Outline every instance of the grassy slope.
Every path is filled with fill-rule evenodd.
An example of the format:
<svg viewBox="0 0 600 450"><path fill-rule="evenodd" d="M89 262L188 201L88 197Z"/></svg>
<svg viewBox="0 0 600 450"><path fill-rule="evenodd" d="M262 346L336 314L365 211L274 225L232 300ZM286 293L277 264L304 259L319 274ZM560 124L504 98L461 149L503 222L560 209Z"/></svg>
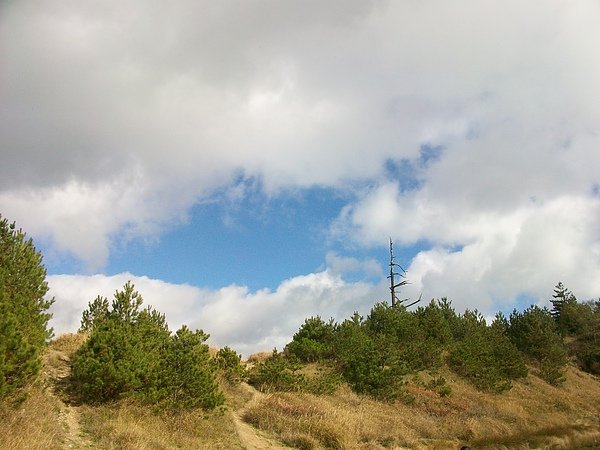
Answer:
<svg viewBox="0 0 600 450"><path fill-rule="evenodd" d="M550 386L534 375L516 384L509 392L499 395L481 393L448 372L442 373L452 389L450 397L440 397L438 393L424 388L429 375L420 373L420 380L410 380L407 386L408 392L414 396L414 402L386 404L358 396L345 387L332 396L283 393L272 395L246 413L246 419L256 426L279 435L283 441L304 448L318 448L322 447L352 449L406 448L421 449L457 449L466 444L478 449L496 448L600 448L600 380L569 366L565 385L559 388Z"/></svg>
<svg viewBox="0 0 600 450"><path fill-rule="evenodd" d="M409 380L408 390L414 397L414 403L385 404L355 395L346 387L342 387L332 396L284 393L263 395L248 403L253 393L246 387L224 387L227 398L226 409L209 413L197 412L174 417L157 416L151 410L128 403L97 407L71 405L61 386L69 355L82 340L67 336L58 339L48 351L43 372L38 381L29 391L29 397L18 406L0 403L0 449L51 449L74 448L137 449L203 448L208 449L239 449L244 447L237 434L233 412L239 412L245 420L281 442L297 448L336 448L359 449L401 448L426 449L456 449L467 443L476 449L495 448L600 448L600 380L569 366L567 380L563 387L557 388L548 385L534 375L514 385L512 390L501 395L482 394L448 372L442 372L452 390L450 397L442 397L422 386L428 381L428 374L420 374L420 380Z"/></svg>
<svg viewBox="0 0 600 450"><path fill-rule="evenodd" d="M237 436L231 414L224 410L207 413L202 410L173 417L159 416L150 409L128 402L96 407L73 404L65 390L69 367L68 363L70 356L82 342L82 337L74 335L64 335L53 342L44 356L44 366L36 383L28 390L26 400L21 402L13 400L0 403L0 450L95 449L126 449L135 450L154 449L239 449L243 448ZM229 389L229 402L234 408L237 403L233 400L233 390Z"/></svg>

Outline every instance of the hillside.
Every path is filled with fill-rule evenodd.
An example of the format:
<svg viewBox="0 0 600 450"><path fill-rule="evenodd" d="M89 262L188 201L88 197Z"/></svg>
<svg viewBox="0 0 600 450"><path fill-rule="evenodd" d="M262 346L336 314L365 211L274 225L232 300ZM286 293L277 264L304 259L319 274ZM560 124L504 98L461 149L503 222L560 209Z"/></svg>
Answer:
<svg viewBox="0 0 600 450"><path fill-rule="evenodd" d="M4 404L1 411L0 433L2 449L173 449L177 448L220 449L332 448L349 449L457 449L468 444L474 449L511 448L600 448L600 380L569 365L563 386L553 387L538 378L534 370L523 380L515 382L511 390L502 394L483 394L444 368L434 375L444 378L452 394L443 397L435 390L435 378L424 371L407 379L407 396L402 401L383 403L356 394L343 384L334 394L318 396L304 393L260 393L245 383L234 385L222 383L226 398L225 406L213 412L196 411L167 417L131 401L101 406L78 405L69 393L68 379L71 354L82 341L79 336L65 335L54 341L44 355L44 366L38 379L29 390L27 397L17 408Z"/></svg>

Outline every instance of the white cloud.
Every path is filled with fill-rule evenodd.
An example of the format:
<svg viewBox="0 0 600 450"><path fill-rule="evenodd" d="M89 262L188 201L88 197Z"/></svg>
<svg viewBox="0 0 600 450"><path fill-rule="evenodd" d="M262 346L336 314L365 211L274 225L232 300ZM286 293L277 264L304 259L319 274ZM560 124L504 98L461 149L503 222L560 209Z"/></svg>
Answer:
<svg viewBox="0 0 600 450"><path fill-rule="evenodd" d="M0 8L0 50L3 55L0 113L0 210L35 236L44 236L60 251L68 252L85 262L91 270L103 266L118 241L157 237L170 223L183 221L190 207L220 190L230 188L235 174L254 180L269 194L316 185L338 188L367 183L374 187L345 208L334 228L368 247L391 235L406 245L425 239L433 249L417 256L410 266L431 296L448 295L488 305L496 296L511 296L523 288L537 296L551 283L571 277L584 296L598 295L598 187L600 183L600 57L600 7L597 1L493 2L264 2L259 5L205 1L145 2L137 0L89 2L66 0L58 2L4 2ZM404 192L394 180L383 180L388 160L411 162L418 187ZM240 297L277 304L280 293L244 293L224 290L219 305ZM418 154L423 145L442 147L440 157L425 164Z"/></svg>
<svg viewBox="0 0 600 450"><path fill-rule="evenodd" d="M112 276L53 275L48 277L50 289L49 295L54 296L56 301L52 308L54 316L50 324L57 334L76 331L83 311L91 300L100 295L112 298L115 291L121 288L130 279L144 299L144 304L151 305L165 314L172 331L187 323L192 329L200 328L211 335L210 343L219 346L227 345L246 355L260 351L269 351L276 346L281 350L291 339L305 318L319 314L325 319L332 317L341 321L357 310L366 315L374 302L381 299L382 287L364 283L347 283L339 276L326 271L292 278L281 283L275 291L265 290L250 293L247 288L233 285L212 291L187 285L178 285L125 273Z"/></svg>
<svg viewBox="0 0 600 450"><path fill-rule="evenodd" d="M553 286L561 280L574 289L581 300L597 297L600 290L600 197L562 196L543 202L528 202L517 206L510 212L486 209L465 211L451 201L440 203L415 201L421 192L401 194L387 183L343 214L336 227L347 226L361 242L369 242L382 235L393 235L397 241L409 244L422 240L430 243L431 249L422 251L416 255L408 268L409 278L413 284L407 287L408 294L415 299L421 291L425 299L447 296L454 301L458 312L468 308L477 308L487 314L513 305L519 295L525 294L535 298L540 302L547 302ZM372 206L386 204L384 209Z"/></svg>
<svg viewBox="0 0 600 450"><path fill-rule="evenodd" d="M145 237L151 239L157 235L168 222L185 219L184 211L193 201L193 197L190 193L161 190L157 192L146 192L151 188L156 188L145 183L141 172L134 168L107 183L93 184L72 180L61 186L57 186L46 189L20 189L0 191L0 202L4 214L12 219L19 218L18 222L29 234L48 239L56 250L70 253L86 263L88 271L95 271L106 264L111 249L117 242L125 242L136 237Z"/></svg>
<svg viewBox="0 0 600 450"><path fill-rule="evenodd" d="M326 256L327 269L333 274L337 274L339 275L351 273L357 273L369 277L381 277L383 274L380 262L373 259L361 260L354 258L341 256L333 252L329 252Z"/></svg>

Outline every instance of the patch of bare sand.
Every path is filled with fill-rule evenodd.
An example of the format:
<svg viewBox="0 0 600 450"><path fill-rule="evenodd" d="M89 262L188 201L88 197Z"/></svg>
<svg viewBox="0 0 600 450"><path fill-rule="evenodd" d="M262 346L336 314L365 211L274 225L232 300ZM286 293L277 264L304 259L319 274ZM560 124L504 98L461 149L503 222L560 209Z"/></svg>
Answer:
<svg viewBox="0 0 600 450"><path fill-rule="evenodd" d="M71 373L71 362L69 357L63 352L51 349L45 353L43 364L44 364L43 375L48 394L56 399L60 409L58 415L60 421L65 431L65 436L64 440L66 449L87 449L94 448L93 444L83 432L80 423L81 415L78 407L70 403L65 391L66 382Z"/></svg>
<svg viewBox="0 0 600 450"><path fill-rule="evenodd" d="M269 437L264 433L247 423L243 419L244 415L248 409L253 406L266 396L246 383L242 383L241 387L251 394L250 400L245 404L243 408L233 413L233 419L240 440L243 446L248 450L263 450L286 449L290 448Z"/></svg>

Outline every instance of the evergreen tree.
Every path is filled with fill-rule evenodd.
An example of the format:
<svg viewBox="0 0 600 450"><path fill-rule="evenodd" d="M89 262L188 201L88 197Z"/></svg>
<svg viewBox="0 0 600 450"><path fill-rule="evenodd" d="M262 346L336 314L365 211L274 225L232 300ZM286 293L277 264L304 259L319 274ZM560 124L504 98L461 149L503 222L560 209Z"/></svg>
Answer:
<svg viewBox="0 0 600 450"><path fill-rule="evenodd" d="M205 343L209 336L199 329L192 333L184 324L175 334L170 341L162 362L162 368L159 385L159 400L171 410L190 409L200 407L208 409L221 405L224 401L223 394L219 392L215 377L215 367L211 362L208 347Z"/></svg>
<svg viewBox="0 0 600 450"><path fill-rule="evenodd" d="M498 314L495 321L488 327L480 313L467 310L464 315L460 316L460 323L458 327L461 338L456 341L449 352L448 361L449 366L457 373L466 378L479 389L495 392L501 392L510 388L513 380L527 376L527 370L523 356L507 336L506 319L503 315Z"/></svg>
<svg viewBox="0 0 600 450"><path fill-rule="evenodd" d="M10 223L0 215L0 397L12 392L16 389L24 386L32 380L40 369L39 355L53 332L46 326L51 316L47 311L54 301L45 298L48 288L46 281L46 270L42 263L42 254L37 251L32 242L21 229L16 229L15 223Z"/></svg>
<svg viewBox="0 0 600 450"><path fill-rule="evenodd" d="M253 385L262 392L279 391L291 392L303 390L306 386L306 377L299 372L302 366L299 359L294 355L287 356L283 353L278 353L276 347L269 358L253 367L249 374L249 383Z"/></svg>
<svg viewBox="0 0 600 450"><path fill-rule="evenodd" d="M501 392L511 388L512 380L524 377L528 374L524 359L510 339L497 328L484 327L471 329L461 341L455 343L448 355L448 364L455 372L469 380L478 389L495 392Z"/></svg>
<svg viewBox="0 0 600 450"><path fill-rule="evenodd" d="M88 303L88 308L83 311L79 332L90 332L103 321L108 318L109 310L109 303L107 298L99 295L93 301Z"/></svg>
<svg viewBox="0 0 600 450"><path fill-rule="evenodd" d="M425 307L419 307L414 314L421 329L422 329L426 339L430 340L438 347L443 348L452 342L453 335L452 326L452 319L449 320L447 313L441 308L439 300L437 303L433 300Z"/></svg>
<svg viewBox="0 0 600 450"><path fill-rule="evenodd" d="M296 356L302 361L307 362L313 362L331 357L331 349L334 333L334 323L332 318L328 323L324 322L320 316L306 318L304 323L294 335L292 340L286 347L287 352Z"/></svg>
<svg viewBox="0 0 600 450"><path fill-rule="evenodd" d="M168 345L170 334L164 316L150 308L140 310L143 300L132 284L128 281L121 291L116 290L110 311L105 309L106 301L100 297L90 304L91 313L87 315L89 327L92 331L90 337L73 357L72 377L76 388L83 400L93 403L114 400L127 396L135 396L147 399L155 398L163 351ZM94 312L101 312L94 316Z"/></svg>
<svg viewBox="0 0 600 450"><path fill-rule="evenodd" d="M130 397L149 403L160 404L172 410L200 407L211 408L222 403L223 399L218 390L215 378L215 366L210 359L208 346L204 343L209 336L200 331L193 332L183 326L175 335L171 336L164 315L150 307L142 309L143 299L131 283L127 282L121 291L116 291L110 308L107 307L108 300L98 297L91 303L82 320L82 328L90 330L90 337L74 356L72 363L72 381L82 400L91 403L105 402Z"/></svg>
<svg viewBox="0 0 600 450"><path fill-rule="evenodd" d="M564 367L567 363L566 350L554 319L546 308L542 309L537 306L531 306L521 314L514 309L510 316L509 338L529 359L539 367L541 377L549 383L555 385L562 383L564 379L563 375Z"/></svg>
<svg viewBox="0 0 600 450"><path fill-rule="evenodd" d="M568 305L572 305L577 303L575 296L564 286L562 282L559 282L555 287L551 302L553 306L550 312L552 316L557 322L559 326L559 330L563 333L566 331L561 319L563 309Z"/></svg>
<svg viewBox="0 0 600 450"><path fill-rule="evenodd" d="M393 400L399 396L402 383L401 376L408 372L408 367L401 357L401 349L397 344L397 331L404 328L400 325L405 308L401 305L389 306L383 302L374 306L367 320L363 321L361 316L355 313L351 319L345 321L337 328L334 343L334 354L340 370L343 376L356 392L365 393L383 400Z"/></svg>
<svg viewBox="0 0 600 450"><path fill-rule="evenodd" d="M234 350L226 346L218 351L216 358L217 366L225 380L231 383L236 383L240 382L244 379L246 372L241 360L241 355L237 354Z"/></svg>
<svg viewBox="0 0 600 450"><path fill-rule="evenodd" d="M453 338L456 338L459 332L458 328L459 328L460 319L452 306L452 302L445 297L443 297L437 301L437 305L450 329Z"/></svg>
<svg viewBox="0 0 600 450"><path fill-rule="evenodd" d="M584 303L576 303L565 305L561 312L561 324L565 333L570 337L567 341L570 353L575 357L580 367L584 370L597 375L600 374L600 302L589 301Z"/></svg>

